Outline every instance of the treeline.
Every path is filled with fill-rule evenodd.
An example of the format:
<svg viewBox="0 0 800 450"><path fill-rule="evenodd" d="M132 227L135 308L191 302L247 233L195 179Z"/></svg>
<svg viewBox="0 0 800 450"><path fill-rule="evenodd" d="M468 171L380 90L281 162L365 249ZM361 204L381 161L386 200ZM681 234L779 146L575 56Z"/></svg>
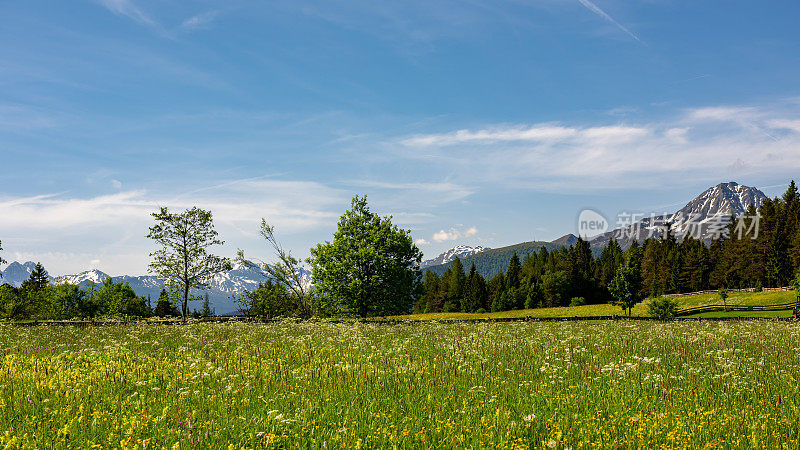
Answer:
<svg viewBox="0 0 800 450"><path fill-rule="evenodd" d="M18 288L8 284L0 285L0 318L14 320L59 320L113 318L176 317L181 316L167 290L162 290L156 305L152 305L149 298L136 295L134 291L127 283L121 282L116 283L109 277L101 284L92 284L85 288L65 282L52 282L45 268L39 263L35 267L28 279ZM213 315L207 294L203 300L203 308L199 311L193 311L192 315L196 317L205 317Z"/></svg>
<svg viewBox="0 0 800 450"><path fill-rule="evenodd" d="M514 252L506 270L485 281L472 264L468 276L464 272L461 261L457 258L441 277L430 271L426 271L424 278L425 293L415 305L415 312L477 312L500 311L528 308L580 305L590 302L603 303L612 300L607 287L616 273L615 268L621 264L623 253L616 241L598 258L593 257L588 243L580 238L574 245L550 251L543 247L536 253L528 254L522 262Z"/></svg>
<svg viewBox="0 0 800 450"><path fill-rule="evenodd" d="M485 281L472 264L468 273L457 258L442 276L428 270L424 277L424 293L415 304L414 312L476 312L617 302L624 305L648 297L710 289L755 288L784 286L798 282L800 263L800 195L793 180L783 197L765 200L757 211L752 205L745 215L750 218L746 231L740 228L745 223L732 216L726 231L708 245L690 236L678 240L668 224L661 235L623 249L613 239L594 257L587 241L580 239L570 247L549 251L545 248L527 255L521 263L515 253L505 271Z"/></svg>

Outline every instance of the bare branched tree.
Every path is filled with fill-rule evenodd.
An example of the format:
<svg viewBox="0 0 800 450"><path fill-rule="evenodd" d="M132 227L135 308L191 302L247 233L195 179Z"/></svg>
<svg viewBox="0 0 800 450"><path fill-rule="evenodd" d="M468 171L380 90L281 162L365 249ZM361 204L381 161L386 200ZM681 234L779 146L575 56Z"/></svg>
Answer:
<svg viewBox="0 0 800 450"><path fill-rule="evenodd" d="M274 282L286 289L293 303L295 314L301 317L310 317L314 313L312 300L307 286L304 282L304 272L300 260L292 256L290 251L284 249L275 236L275 227L267 223L266 219L262 219L260 233L271 246L277 257L277 262L273 264L264 264L264 270L274 278ZM245 258L243 251L239 250L236 262L252 267L256 265L251 261Z"/></svg>

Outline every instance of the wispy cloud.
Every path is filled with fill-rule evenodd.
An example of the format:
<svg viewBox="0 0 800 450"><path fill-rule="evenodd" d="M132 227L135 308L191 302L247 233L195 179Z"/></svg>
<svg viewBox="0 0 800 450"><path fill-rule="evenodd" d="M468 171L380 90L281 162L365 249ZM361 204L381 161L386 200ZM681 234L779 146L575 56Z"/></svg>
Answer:
<svg viewBox="0 0 800 450"><path fill-rule="evenodd" d="M583 128L562 126L547 124L538 124L531 126L497 126L473 131L464 129L454 132L438 134L416 135L402 140L401 143L408 146L435 147L442 147L466 144L487 145L508 143L526 144L526 143L547 145L559 142L574 141L584 141L614 143L625 142L648 133L648 128L620 125L615 125Z"/></svg>
<svg viewBox="0 0 800 450"><path fill-rule="evenodd" d="M451 177L450 182L458 184L468 180L475 189L490 189L491 185L519 189L592 193L595 189L613 189L676 182L680 179L717 181L731 175L788 174L790 168L800 164L800 109L784 103L770 107L738 106L719 106L690 109L663 120L588 126L545 123L513 126L503 125L398 138L395 148L398 155L426 166L430 173L436 168Z"/></svg>
<svg viewBox="0 0 800 450"><path fill-rule="evenodd" d="M689 118L698 120L743 122L757 119L761 114L758 109L754 107L734 106L715 106L711 107L705 107L693 109L689 111Z"/></svg>
<svg viewBox="0 0 800 450"><path fill-rule="evenodd" d="M589 0L578 0L582 5L594 13L611 23L637 41L643 43L639 37L617 21L604 11L595 4Z"/></svg>
<svg viewBox="0 0 800 450"><path fill-rule="evenodd" d="M222 251L231 255L236 247L257 249L263 247L258 236L258 225L262 217L274 224L281 236L285 237L333 226L347 204L348 193L312 181L271 180L245 180L239 183L220 183L217 187L191 195L175 197L141 190L127 190L108 195L84 197L71 196L65 193L27 197L0 198L0 235L8 252L43 260L50 249L57 248L64 254L52 263L72 267L66 270L82 270L88 261L99 259L104 261L103 270L142 273L146 264L148 249L153 245L144 237L152 221L151 213L162 205L177 211L196 206L212 211L217 228L228 243Z"/></svg>
<svg viewBox="0 0 800 450"><path fill-rule="evenodd" d="M157 26L157 23L134 4L132 0L98 0L100 4L107 8L108 10L117 15L126 17L139 23L151 26Z"/></svg>
<svg viewBox="0 0 800 450"><path fill-rule="evenodd" d="M464 184L446 181L442 182L401 182L358 180L349 180L345 183L351 186L360 187L383 192L384 206L391 206L398 203L422 205L437 205L466 199L474 193L474 189Z"/></svg>
<svg viewBox="0 0 800 450"><path fill-rule="evenodd" d="M524 141L545 141L562 139L576 134L576 129L544 124L529 127L519 126L509 127L503 126L473 131L464 129L449 133L441 134L419 135L411 137L403 141L405 144L412 145L441 146L454 145L472 142Z"/></svg>
<svg viewBox="0 0 800 450"><path fill-rule="evenodd" d="M215 20L218 15L219 11L208 11L188 18L182 22L180 28L185 31L190 31L207 27Z"/></svg>

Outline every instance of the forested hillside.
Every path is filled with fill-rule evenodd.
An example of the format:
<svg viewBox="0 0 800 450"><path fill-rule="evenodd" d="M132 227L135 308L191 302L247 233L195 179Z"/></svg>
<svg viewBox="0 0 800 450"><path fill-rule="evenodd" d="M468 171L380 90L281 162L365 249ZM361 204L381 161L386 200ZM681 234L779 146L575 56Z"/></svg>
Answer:
<svg viewBox="0 0 800 450"><path fill-rule="evenodd" d="M494 276L505 271L515 252L519 258L523 259L529 255L538 252L543 248L549 251L555 250L565 246L561 243L537 241L532 241L499 248L487 250L477 254L465 257L460 260L461 264L467 268L474 264L478 273L487 280ZM446 270L452 266L455 261L445 264L429 267L425 270L429 270L440 276L444 274ZM600 249L593 250L599 253Z"/></svg>

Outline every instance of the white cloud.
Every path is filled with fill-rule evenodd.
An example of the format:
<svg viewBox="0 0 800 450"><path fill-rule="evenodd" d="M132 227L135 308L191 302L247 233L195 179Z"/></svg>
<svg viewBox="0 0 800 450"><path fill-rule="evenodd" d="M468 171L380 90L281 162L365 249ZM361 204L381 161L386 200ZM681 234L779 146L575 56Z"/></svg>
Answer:
<svg viewBox="0 0 800 450"><path fill-rule="evenodd" d="M415 240L414 243L418 246L428 245L429 243L428 241L423 238L419 238Z"/></svg>
<svg viewBox="0 0 800 450"><path fill-rule="evenodd" d="M454 241L461 238L467 238L471 237L476 236L478 232L477 228L473 226L464 231L462 231L452 226L448 231L443 229L433 234L432 239L433 241L437 242Z"/></svg>
<svg viewBox="0 0 800 450"><path fill-rule="evenodd" d="M123 185L121 181L114 179L113 179L109 182L111 182L111 186L115 189L122 189Z"/></svg>
<svg viewBox="0 0 800 450"><path fill-rule="evenodd" d="M452 228L449 231L441 230L437 232L432 236L432 240L436 242L452 241L457 239L461 237L461 233L457 230Z"/></svg>

